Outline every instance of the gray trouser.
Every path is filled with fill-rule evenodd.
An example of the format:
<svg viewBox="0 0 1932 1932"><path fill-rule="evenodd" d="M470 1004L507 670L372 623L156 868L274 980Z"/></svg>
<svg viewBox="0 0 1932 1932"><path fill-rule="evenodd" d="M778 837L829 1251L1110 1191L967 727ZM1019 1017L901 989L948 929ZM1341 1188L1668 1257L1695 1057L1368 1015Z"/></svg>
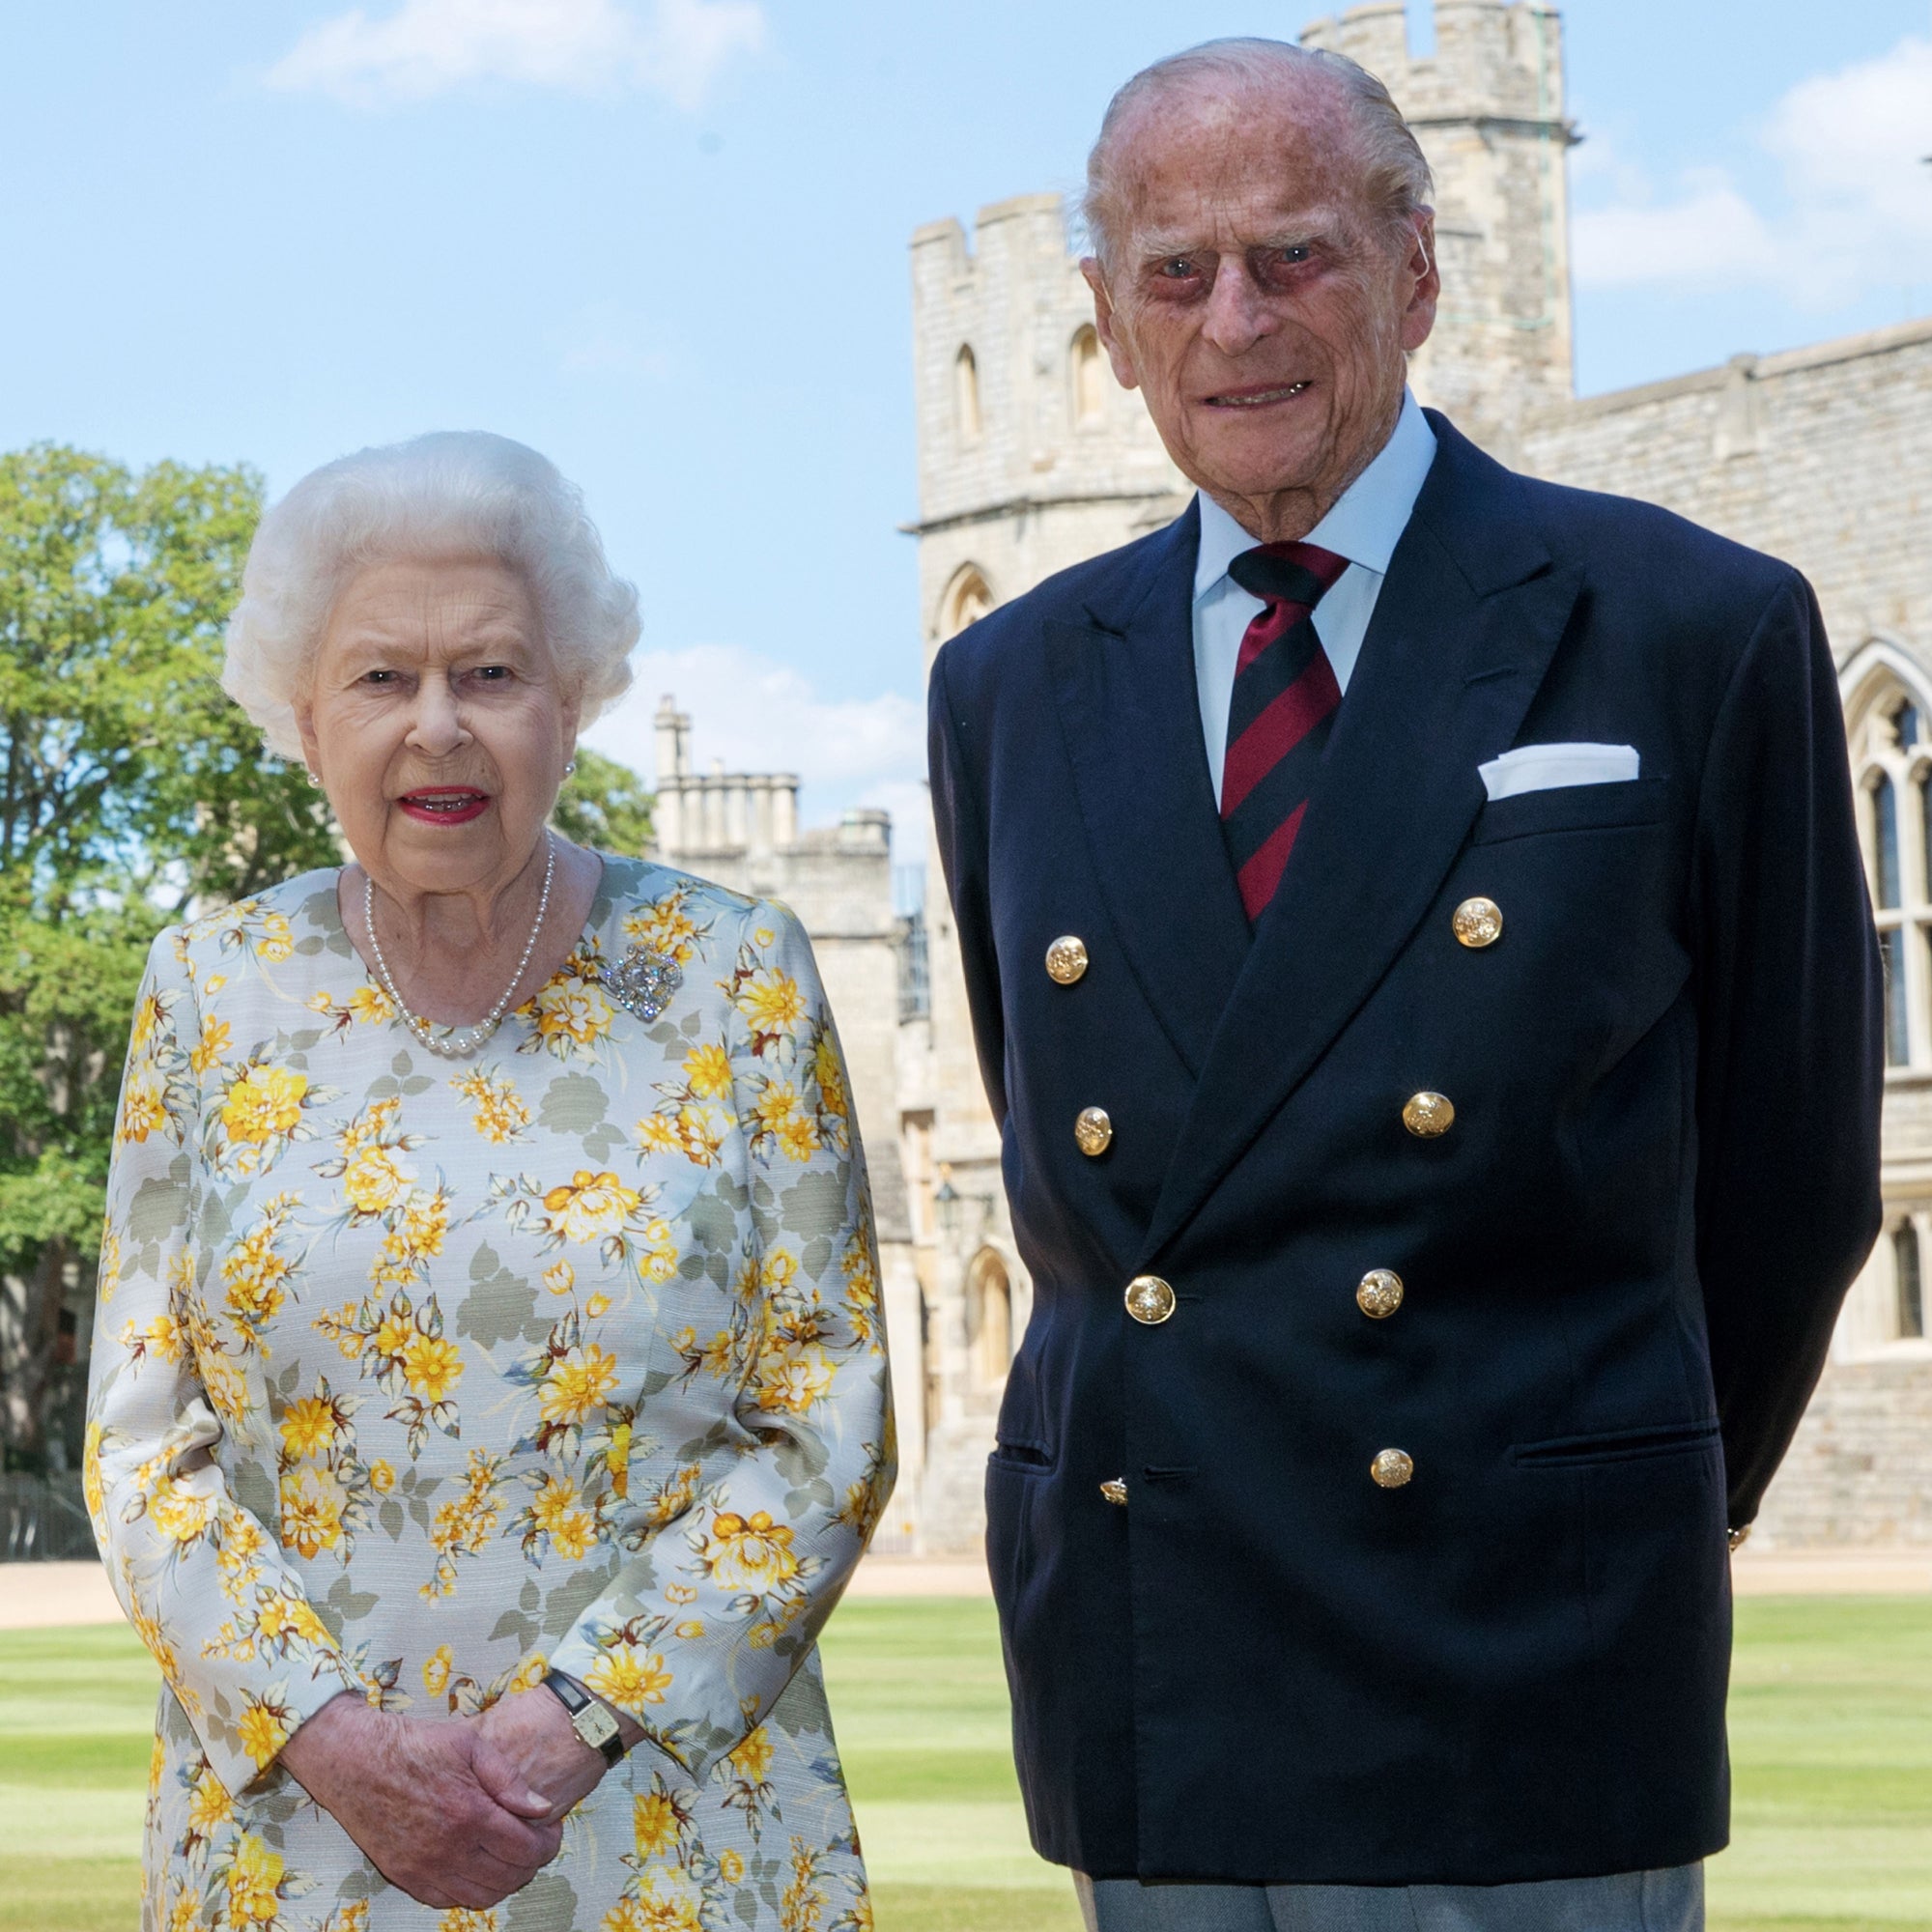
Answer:
<svg viewBox="0 0 1932 1932"><path fill-rule="evenodd" d="M1133 1880L1094 1881L1076 1872L1074 1882L1088 1932L1704 1932L1703 1864L1602 1877L1482 1887L1227 1886L1208 1884L1143 1884Z"/></svg>

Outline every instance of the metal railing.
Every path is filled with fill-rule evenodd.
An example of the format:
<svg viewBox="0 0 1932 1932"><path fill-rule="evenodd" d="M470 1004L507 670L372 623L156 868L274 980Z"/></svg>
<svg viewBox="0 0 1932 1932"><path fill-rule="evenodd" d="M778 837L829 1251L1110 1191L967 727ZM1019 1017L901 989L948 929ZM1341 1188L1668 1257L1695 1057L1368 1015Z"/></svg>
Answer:
<svg viewBox="0 0 1932 1932"><path fill-rule="evenodd" d="M86 1560L99 1554L83 1498L82 1480L78 1470L46 1475L0 1473L0 1562Z"/></svg>

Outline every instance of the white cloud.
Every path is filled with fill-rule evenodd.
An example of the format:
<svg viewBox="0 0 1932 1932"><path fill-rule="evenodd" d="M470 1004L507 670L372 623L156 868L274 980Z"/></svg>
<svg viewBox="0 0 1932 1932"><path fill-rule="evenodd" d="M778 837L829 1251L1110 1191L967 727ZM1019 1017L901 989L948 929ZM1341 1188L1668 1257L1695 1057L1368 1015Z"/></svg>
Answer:
<svg viewBox="0 0 1932 1932"><path fill-rule="evenodd" d="M423 99L476 81L503 81L589 95L643 86L688 108L696 106L718 71L734 54L758 51L764 42L765 18L759 0L652 0L647 16L618 0L406 0L397 12L375 20L357 7L311 28L266 76L268 86L285 91L320 93L355 106L380 106Z"/></svg>
<svg viewBox="0 0 1932 1932"><path fill-rule="evenodd" d="M655 716L664 694L674 694L678 708L693 718L692 753L696 770L708 771L716 760L732 772L794 772L802 780L801 815L806 823L833 822L847 806L875 804L893 812L899 863L923 862L924 716L921 704L895 692L860 699L826 699L796 668L741 646L705 644L676 650L639 652L634 661L636 680L625 699L585 732L585 743L656 780Z"/></svg>
<svg viewBox="0 0 1932 1932"><path fill-rule="evenodd" d="M1614 199L1576 216L1573 237L1577 279L1586 286L1774 286L1798 304L1822 308L1844 302L1872 288L1915 282L1932 239L1932 174L1921 158L1932 152L1932 41L1909 36L1887 55L1801 81L1776 103L1760 132L1760 144L1782 184L1782 207L1768 213L1722 169L1687 174L1674 194L1661 200L1627 169L1617 168Z"/></svg>

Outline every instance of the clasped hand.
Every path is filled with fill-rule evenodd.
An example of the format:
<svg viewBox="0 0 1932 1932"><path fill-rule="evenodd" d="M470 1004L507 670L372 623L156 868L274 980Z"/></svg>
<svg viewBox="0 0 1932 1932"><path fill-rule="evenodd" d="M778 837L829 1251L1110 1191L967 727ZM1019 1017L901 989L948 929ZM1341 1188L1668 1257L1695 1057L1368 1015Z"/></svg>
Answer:
<svg viewBox="0 0 1932 1932"><path fill-rule="evenodd" d="M379 1711L355 1692L344 1692L302 1724L282 1751L281 1762L316 1802L328 1811L385 1879L431 1908L486 1910L524 1886L558 1853L564 1815L596 1786L606 1768L602 1755L579 1740L560 1702L546 1690L509 1695L474 1719L441 1721Z"/></svg>

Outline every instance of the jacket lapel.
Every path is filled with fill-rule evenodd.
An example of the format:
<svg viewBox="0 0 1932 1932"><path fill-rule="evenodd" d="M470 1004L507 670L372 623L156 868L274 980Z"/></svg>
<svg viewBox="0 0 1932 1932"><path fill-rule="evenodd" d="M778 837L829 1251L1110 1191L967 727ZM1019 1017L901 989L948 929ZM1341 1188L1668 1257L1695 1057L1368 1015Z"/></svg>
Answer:
<svg viewBox="0 0 1932 1932"><path fill-rule="evenodd" d="M1189 1072L1198 1076L1250 948L1250 934L1223 840L1202 734L1192 646L1193 573L1199 539L1199 509L1192 505L1176 523L1139 547L1122 571L1088 596L1089 625L1055 622L1045 626L1049 669L1082 816L1105 905L1131 970Z"/></svg>
<svg viewBox="0 0 1932 1932"><path fill-rule="evenodd" d="M1485 797L1476 767L1510 747L1566 627L1577 594L1578 573L1556 567L1532 525L1520 483L1431 412L1439 450L1392 562L1290 862L1221 1015L1150 1228L1143 1267L1181 1230L1348 1024L1415 930L1462 846Z"/></svg>

